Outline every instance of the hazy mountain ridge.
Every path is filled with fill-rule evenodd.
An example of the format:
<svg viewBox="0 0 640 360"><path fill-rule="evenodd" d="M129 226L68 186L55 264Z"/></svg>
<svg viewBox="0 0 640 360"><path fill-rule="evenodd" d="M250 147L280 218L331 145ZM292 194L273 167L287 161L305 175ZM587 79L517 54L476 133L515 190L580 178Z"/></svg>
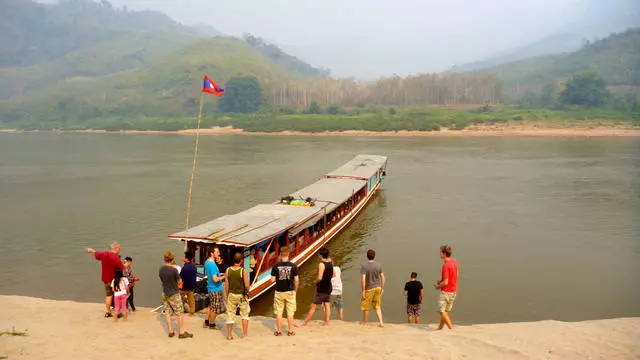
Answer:
<svg viewBox="0 0 640 360"><path fill-rule="evenodd" d="M579 50L585 41L593 41L631 28L640 27L640 1L632 0L616 0L605 2L594 0L584 0L576 4L574 8L569 10L565 16L569 19L564 26L560 26L558 31L541 39L509 51L505 51L500 54L481 60L452 67L451 71L462 72L478 70L501 64L538 56L571 52ZM571 16L575 19L570 20Z"/></svg>
<svg viewBox="0 0 640 360"><path fill-rule="evenodd" d="M475 71L469 73L482 74L494 76L502 80L506 94L513 96L521 95L528 91L537 91L545 85L551 82L558 83L576 73L587 71L593 71L603 78L607 85L628 85L632 87L640 85L640 28L634 28L594 42L585 43L582 48L575 52L542 56L506 63Z"/></svg>

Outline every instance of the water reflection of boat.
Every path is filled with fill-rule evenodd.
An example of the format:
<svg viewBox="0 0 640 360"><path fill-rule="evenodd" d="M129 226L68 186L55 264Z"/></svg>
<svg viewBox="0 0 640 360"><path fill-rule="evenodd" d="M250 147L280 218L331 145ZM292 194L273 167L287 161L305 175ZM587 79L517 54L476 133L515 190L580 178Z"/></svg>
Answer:
<svg viewBox="0 0 640 360"><path fill-rule="evenodd" d="M264 293L274 284L270 279L270 270L278 260L280 247L290 246L290 260L299 265L304 263L337 234L363 209L379 188L386 173L387 157L372 155L359 155L337 169L325 175L318 181L272 204L262 204L237 214L224 216L169 236L169 238L186 241L186 248L195 254L196 263L201 271L209 249L214 246L219 247L225 262L229 263L234 253L241 251L244 255L244 268L250 272L252 249L256 254L249 296L252 301Z"/></svg>

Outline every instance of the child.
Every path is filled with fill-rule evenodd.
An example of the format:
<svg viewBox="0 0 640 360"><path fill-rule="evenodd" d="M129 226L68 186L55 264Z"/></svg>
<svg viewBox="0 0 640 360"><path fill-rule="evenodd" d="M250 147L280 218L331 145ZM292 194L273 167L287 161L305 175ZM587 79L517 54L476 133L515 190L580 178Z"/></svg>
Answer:
<svg viewBox="0 0 640 360"><path fill-rule="evenodd" d="M339 319L342 321L344 320L344 304L342 296L342 288L341 269L337 266L333 266L333 278L331 279L332 289L330 299L331 305L336 307L338 310Z"/></svg>
<svg viewBox="0 0 640 360"><path fill-rule="evenodd" d="M140 278L136 277L135 276L132 271L132 261L133 261L131 257L125 257L124 264L125 266L123 272L124 275L127 279L129 283L129 295L127 299L127 304L131 311L135 312L136 310L134 303L134 290L135 282L140 281Z"/></svg>
<svg viewBox="0 0 640 360"><path fill-rule="evenodd" d="M126 304L129 291L129 283L126 277L124 277L122 270L118 269L115 272L115 277L111 284L112 289L114 293L114 297L115 311L117 315L114 320L117 322L121 313L122 313L125 321L127 320L127 308Z"/></svg>
<svg viewBox="0 0 640 360"><path fill-rule="evenodd" d="M408 323L416 322L414 323L419 325L420 321L421 310L423 301L423 286L421 282L416 280L418 275L416 272L412 272L410 281L405 284L404 294L407 298L407 309Z"/></svg>

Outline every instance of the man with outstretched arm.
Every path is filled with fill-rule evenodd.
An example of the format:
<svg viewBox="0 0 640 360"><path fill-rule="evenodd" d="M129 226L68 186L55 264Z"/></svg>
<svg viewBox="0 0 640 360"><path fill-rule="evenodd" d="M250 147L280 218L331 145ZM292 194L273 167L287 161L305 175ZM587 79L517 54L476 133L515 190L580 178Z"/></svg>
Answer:
<svg viewBox="0 0 640 360"><path fill-rule="evenodd" d="M86 249L87 252L93 254L95 259L101 262L102 267L101 272L101 281L103 282L106 296L105 299L105 304L106 308L105 317L111 317L111 306L113 298L113 291L111 284L115 276L115 269L124 269L124 265L119 255L120 249L120 244L116 242L111 244L109 251L97 251L91 248Z"/></svg>

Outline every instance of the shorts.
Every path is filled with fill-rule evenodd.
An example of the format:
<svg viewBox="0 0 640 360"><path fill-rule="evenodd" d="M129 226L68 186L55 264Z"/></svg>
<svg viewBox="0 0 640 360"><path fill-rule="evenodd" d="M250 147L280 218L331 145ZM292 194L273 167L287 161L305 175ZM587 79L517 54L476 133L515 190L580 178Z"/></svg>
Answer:
<svg viewBox="0 0 640 360"><path fill-rule="evenodd" d="M422 308L422 304L407 304L407 315L411 317L419 317L421 314Z"/></svg>
<svg viewBox="0 0 640 360"><path fill-rule="evenodd" d="M382 287L375 287L377 288L370 289L365 291L365 298L361 302L361 311L367 311L372 307L377 310L381 308L381 303Z"/></svg>
<svg viewBox="0 0 640 360"><path fill-rule="evenodd" d="M338 309L342 309L344 308L344 304L342 296L342 294L335 294L337 295L332 295L330 296L330 300L332 307L336 307Z"/></svg>
<svg viewBox="0 0 640 360"><path fill-rule="evenodd" d="M457 292L444 292L444 291L440 293L438 304L439 306L439 312L449 312L452 310L453 306L456 296Z"/></svg>
<svg viewBox="0 0 640 360"><path fill-rule="evenodd" d="M320 293L316 292L313 299L313 304L318 305L320 305L324 303L329 303L330 301L330 294L328 293Z"/></svg>
<svg viewBox="0 0 640 360"><path fill-rule="evenodd" d="M220 292L209 292L208 294L210 302L209 305L209 310L216 314L221 314L225 313L226 309L225 302L223 298L223 291L218 291Z"/></svg>
<svg viewBox="0 0 640 360"><path fill-rule="evenodd" d="M179 293L168 296L164 296L164 312L173 316L181 316L184 312L184 308L182 298Z"/></svg>
<svg viewBox="0 0 640 360"><path fill-rule="evenodd" d="M276 291L274 295L274 304L273 302L274 314L277 316L282 316L286 307L287 317L293 317L295 313L296 309L296 292L294 291L280 292Z"/></svg>
<svg viewBox="0 0 640 360"><path fill-rule="evenodd" d="M111 286L111 285L110 281L109 283L103 283L104 285L105 292L106 296L113 296L114 294L113 290Z"/></svg>
<svg viewBox="0 0 640 360"><path fill-rule="evenodd" d="M240 316L242 320L249 320L250 311L250 307L249 302L243 294L239 294L229 293L227 300L226 308L227 316L226 324L234 324L236 315L236 309L239 308L240 310Z"/></svg>

